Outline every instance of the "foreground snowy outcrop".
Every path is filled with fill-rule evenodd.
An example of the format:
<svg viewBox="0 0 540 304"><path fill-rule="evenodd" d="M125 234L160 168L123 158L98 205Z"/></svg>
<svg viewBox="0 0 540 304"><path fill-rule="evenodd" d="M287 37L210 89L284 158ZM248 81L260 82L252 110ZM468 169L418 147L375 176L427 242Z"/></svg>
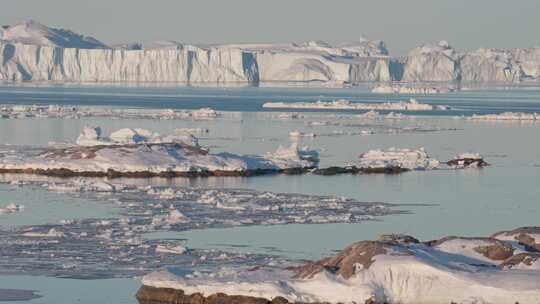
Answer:
<svg viewBox="0 0 540 304"><path fill-rule="evenodd" d="M132 176L136 177L159 176L196 176L219 175L245 175L288 172L300 172L316 167L318 160L318 153L304 148L300 148L294 143L289 148L280 147L276 152L263 155L242 155L227 153L210 154L207 150L198 147L196 138L190 134L176 134L165 136L143 129L122 129L112 133L109 137L102 137L100 127L86 127L77 140L78 146L63 148L49 148L36 155L20 153L7 153L0 158L0 172L7 173L32 173L49 175L68 176L80 175L89 176Z"/></svg>
<svg viewBox="0 0 540 304"><path fill-rule="evenodd" d="M375 103L354 103L348 100L342 99L330 102L319 101L313 102L294 102L290 103L280 102L267 102L263 104L263 108L294 109L331 109L335 110L339 109L341 110L345 109L362 110L391 110L414 111L446 110L450 110L450 107L443 105L438 105L424 104L419 102L415 99L411 99L407 101Z"/></svg>
<svg viewBox="0 0 540 304"><path fill-rule="evenodd" d="M283 268L278 265L264 265L248 269L223 269L217 272L178 273L174 268L149 274L143 278L143 286L136 297L143 303L158 301L165 303L183 303L195 299L212 301L217 298L225 301L234 299L236 303L295 303L362 303L441 304L456 303L460 304L483 303L497 304L508 303L536 303L540 297L540 254L536 249L540 242L540 227L529 227L496 234L492 237L446 237L436 241L421 242L413 237L401 235L386 235L375 241L363 241L353 244L334 256L300 266Z"/></svg>

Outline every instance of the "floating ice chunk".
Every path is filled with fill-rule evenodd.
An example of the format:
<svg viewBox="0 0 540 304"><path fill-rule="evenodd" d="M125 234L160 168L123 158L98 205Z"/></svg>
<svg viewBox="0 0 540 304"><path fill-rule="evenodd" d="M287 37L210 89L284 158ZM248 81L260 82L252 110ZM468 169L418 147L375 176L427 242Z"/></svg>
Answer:
<svg viewBox="0 0 540 304"><path fill-rule="evenodd" d="M54 228L51 228L51 229L44 233L42 232L37 232L31 231L23 233L22 235L27 237L46 238L61 238L65 236L64 232L60 231L58 231Z"/></svg>
<svg viewBox="0 0 540 304"><path fill-rule="evenodd" d="M371 92L375 93L384 94L417 94L421 95L436 94L440 94L453 92L457 90L455 86L443 84L441 85L417 84L403 84L397 83L395 84L379 84L372 88Z"/></svg>
<svg viewBox="0 0 540 304"><path fill-rule="evenodd" d="M472 115L469 119L474 120L479 120L500 121L535 121L540 120L540 114L536 113L532 113L510 112L505 112L503 113L497 114L475 115L477 114Z"/></svg>
<svg viewBox="0 0 540 304"><path fill-rule="evenodd" d="M192 117L198 119L210 119L218 117L218 114L214 109L210 108L203 108L196 110L191 113Z"/></svg>
<svg viewBox="0 0 540 304"><path fill-rule="evenodd" d="M178 245L174 246L168 245L157 245L155 250L157 253L176 254L181 255L187 252L187 250L184 246Z"/></svg>
<svg viewBox="0 0 540 304"><path fill-rule="evenodd" d="M207 128L178 128L173 131L177 134L186 134L201 135L205 135L209 133L209 129Z"/></svg>
<svg viewBox="0 0 540 304"><path fill-rule="evenodd" d="M90 107L83 107L52 105L47 106L41 105L0 105L0 118L7 118L17 119L30 118L50 118L79 119L82 117L103 117L133 119L164 119L168 120L175 119L213 119L219 117L220 113L210 108L204 108L196 110L153 109L131 108L101 107L94 106Z"/></svg>
<svg viewBox="0 0 540 304"><path fill-rule="evenodd" d="M0 209L0 214L7 214L16 213L21 211L24 210L24 206L23 205L19 205L14 203L11 203L6 206L7 207L1 208Z"/></svg>
<svg viewBox="0 0 540 304"><path fill-rule="evenodd" d="M341 109L364 110L391 110L414 111L439 110L449 110L450 107L443 105L433 105L420 103L415 99L411 99L408 101L393 102L373 103L354 103L348 100L343 99L330 102L319 101L315 102L295 102L291 103L277 102L268 102L263 104L263 108L281 108L304 109Z"/></svg>
<svg viewBox="0 0 540 304"><path fill-rule="evenodd" d="M306 165L303 167L311 167L316 165L319 161L319 156L317 151L311 150L305 147L300 148L296 142L292 143L290 147L284 147L280 146L274 153L269 153L265 156L269 159L275 162L279 167L284 168L291 167L291 164L297 163L301 163Z"/></svg>
<svg viewBox="0 0 540 304"><path fill-rule="evenodd" d="M297 130L289 132L289 136L292 138L296 138L307 137L313 138L317 136L315 133L307 133L301 132Z"/></svg>
<svg viewBox="0 0 540 304"><path fill-rule="evenodd" d="M354 116L361 119L372 120L395 119L395 120L404 119L408 119L410 116L399 113L391 112L387 114L381 114L378 112L371 110L370 111L360 114Z"/></svg>
<svg viewBox="0 0 540 304"><path fill-rule="evenodd" d="M189 218L188 218L178 210L174 209L175 210L171 210L166 219L166 223L172 225L191 222Z"/></svg>
<svg viewBox="0 0 540 304"><path fill-rule="evenodd" d="M403 149L392 148L385 150L371 150L365 153L361 154L358 164L360 168L365 169L393 169L391 168L410 170L427 170L436 169L440 163L438 160L430 158L424 148L414 149Z"/></svg>
<svg viewBox="0 0 540 304"><path fill-rule="evenodd" d="M102 131L100 127L96 126L84 126L83 130L75 142L79 145L86 146L97 145L101 143L102 141Z"/></svg>

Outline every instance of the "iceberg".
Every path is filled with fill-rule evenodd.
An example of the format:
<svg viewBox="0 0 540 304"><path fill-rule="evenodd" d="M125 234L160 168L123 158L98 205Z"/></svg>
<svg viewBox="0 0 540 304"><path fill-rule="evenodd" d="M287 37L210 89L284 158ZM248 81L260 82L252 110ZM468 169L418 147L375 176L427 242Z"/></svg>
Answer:
<svg viewBox="0 0 540 304"><path fill-rule="evenodd" d="M139 42L107 45L94 38L82 35L68 30L51 28L34 21L26 21L19 24L4 26L0 31L0 80L14 82L26 81L41 82L76 82L80 83L111 82L162 82L253 85L278 83L293 84L353 85L364 82L376 82L387 83L393 81L408 83L429 82L473 82L488 83L493 82L512 83L540 80L540 48L494 49L483 48L465 52L458 52L445 41L425 44L413 49L405 57L392 57L383 41L365 39L332 45L322 41L308 41L303 43L194 45L169 40L165 40L144 44ZM438 90L413 89L406 86L401 91L409 93L433 92ZM389 92L387 87L376 90Z"/></svg>

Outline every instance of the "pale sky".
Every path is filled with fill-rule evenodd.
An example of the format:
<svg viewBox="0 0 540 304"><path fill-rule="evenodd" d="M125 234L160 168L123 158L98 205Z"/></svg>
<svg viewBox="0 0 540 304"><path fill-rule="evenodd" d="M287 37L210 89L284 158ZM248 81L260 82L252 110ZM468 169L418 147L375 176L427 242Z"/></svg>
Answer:
<svg viewBox="0 0 540 304"><path fill-rule="evenodd" d="M399 55L422 43L445 39L458 49L471 49L481 47L524 47L540 45L538 30L540 26L540 0L355 0L335 0L331 1L307 0L275 0L271 1L253 0L4 0L1 5L0 18L2 24L10 24L28 19L32 19L51 26L70 29L96 38L106 43L161 40L168 39L188 43L229 43L294 42L310 40L322 40L333 42L357 40L363 35L371 39L382 39L387 43L391 54Z"/></svg>

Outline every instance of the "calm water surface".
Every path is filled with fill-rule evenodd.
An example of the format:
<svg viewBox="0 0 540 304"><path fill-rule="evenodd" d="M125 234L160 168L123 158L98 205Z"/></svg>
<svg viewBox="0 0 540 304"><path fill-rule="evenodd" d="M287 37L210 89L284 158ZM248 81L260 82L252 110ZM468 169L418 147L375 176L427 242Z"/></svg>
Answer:
<svg viewBox="0 0 540 304"><path fill-rule="evenodd" d="M461 152L472 151L481 153L492 166L482 170L414 172L399 175L285 176L271 176L243 178L175 179L150 179L135 182L157 185L245 188L281 192L346 196L365 201L377 201L411 205L402 208L412 210L411 214L386 217L382 221L349 224L267 226L200 230L173 234L188 239L188 246L195 248L217 248L238 251L269 253L295 258L319 258L358 240L371 239L382 233L397 232L411 234L423 239L437 238L446 235L488 235L499 230L529 225L538 225L540 189L537 184L540 179L540 123L476 122L454 118L454 116L507 111L540 112L540 90L530 89L469 91L445 95L417 97L422 102L451 105L456 111L422 113L417 119L395 122L394 127L421 126L428 129L438 128L443 131L388 134L381 132L367 136L323 136L303 140L303 144L320 150L322 165L341 165L356 159L360 153L374 148L403 147L425 147L434 158L446 160ZM9 149L10 145L44 146L51 142L73 142L84 125L101 125L106 133L124 127L142 127L165 134L181 127L206 127L211 132L200 140L214 151L227 151L239 153L263 153L291 143L288 133L293 130L328 134L340 129L353 130L336 126L307 127L304 120L278 120L260 106L266 101L308 101L344 98L360 102L372 102L405 99L409 96L376 95L360 89L303 89L247 88L221 89L178 87L151 88L139 87L0 87L0 103L92 105L107 105L129 107L197 108L209 106L222 111L233 111L226 118L208 121L171 121L88 118L77 120L46 119L0 120L0 149ZM68 218L114 216L117 211L110 202L90 201L47 191L27 188L22 190L10 185L0 185L0 208L10 202L26 205L25 211L15 215L0 215L0 227L53 222ZM30 303L133 303L133 295L140 283L132 279L85 281L19 276L2 276L0 280L0 288L23 288L39 290L45 296ZM313 120L327 119L329 114L311 110L308 115L323 115ZM173 232L146 237L171 237Z"/></svg>

